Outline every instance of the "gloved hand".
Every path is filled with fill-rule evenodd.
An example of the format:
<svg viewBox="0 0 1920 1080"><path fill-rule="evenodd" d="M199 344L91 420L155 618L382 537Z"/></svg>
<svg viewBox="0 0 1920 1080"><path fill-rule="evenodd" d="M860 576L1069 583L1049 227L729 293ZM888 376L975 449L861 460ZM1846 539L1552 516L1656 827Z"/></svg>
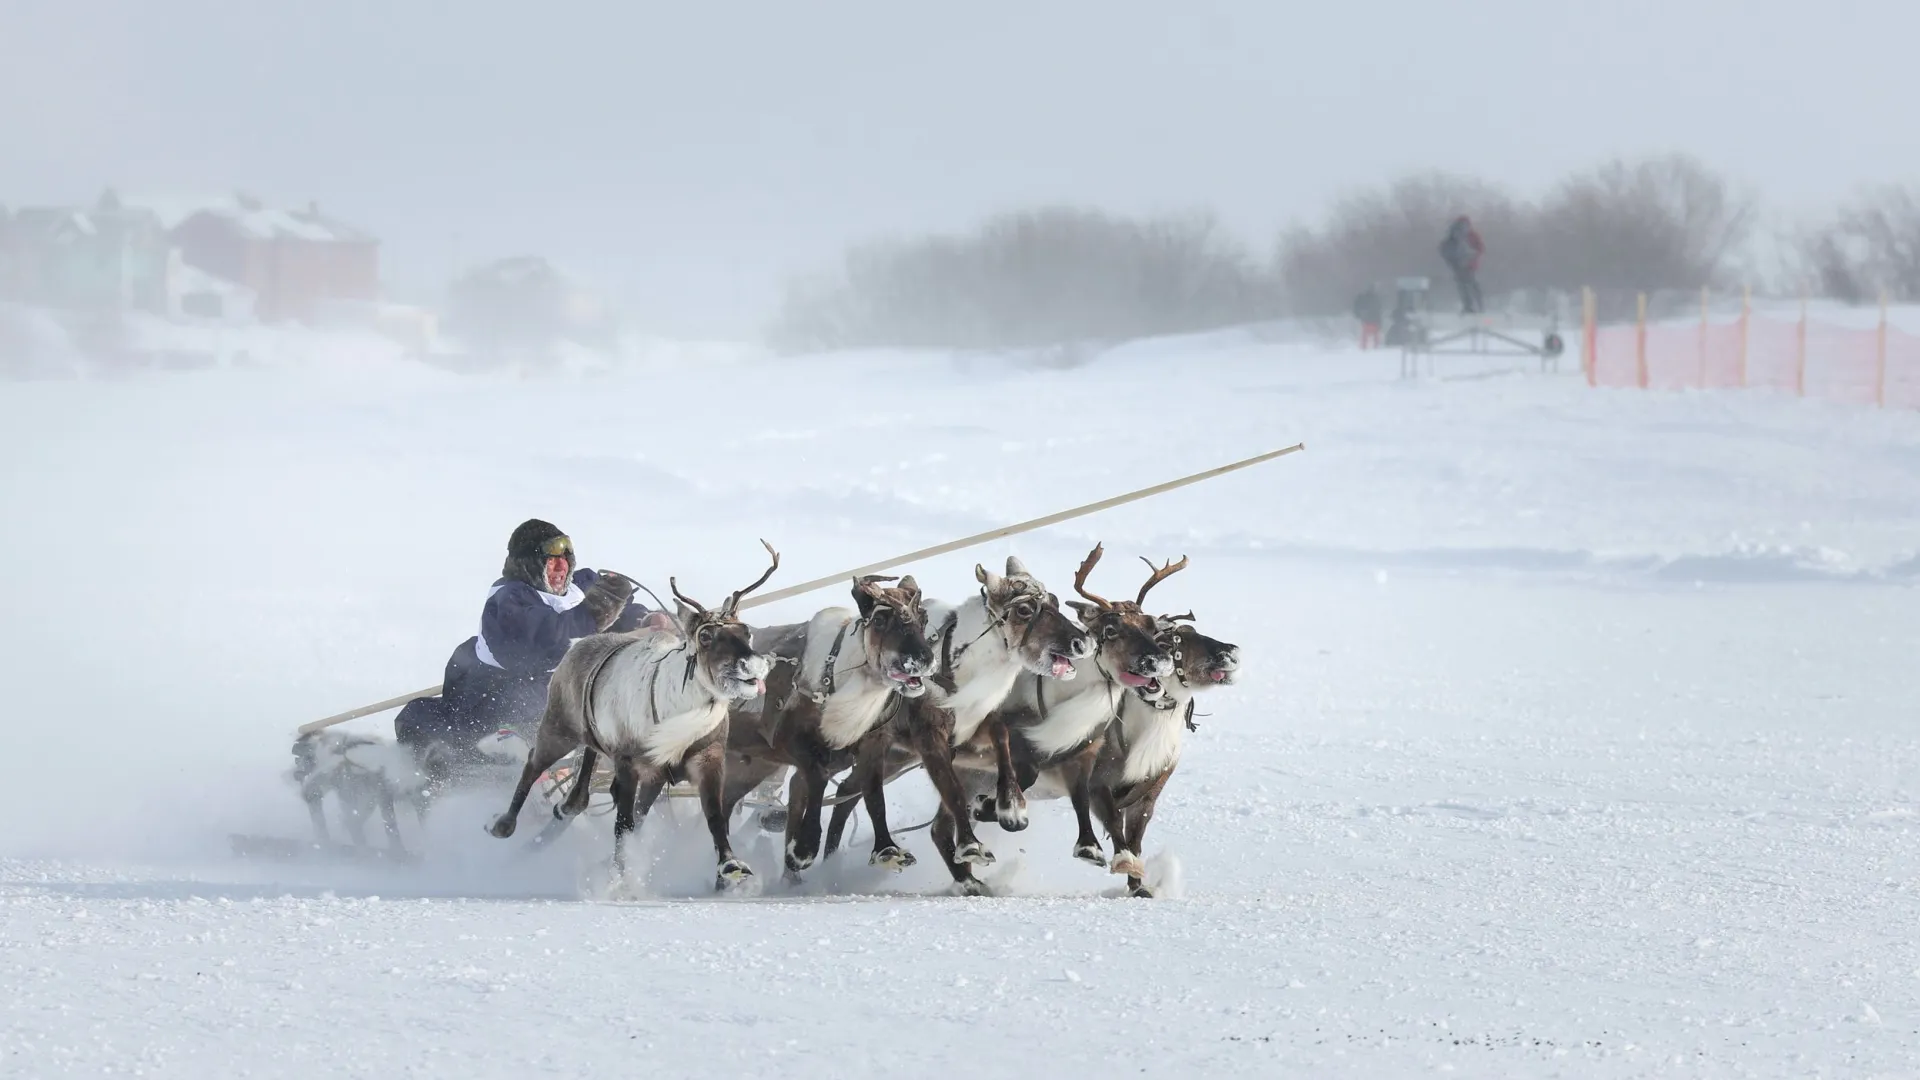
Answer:
<svg viewBox="0 0 1920 1080"><path fill-rule="evenodd" d="M609 571L601 571L590 586L585 591L584 603L595 619L597 630L603 632L615 622L628 605L635 591L635 583L623 575Z"/></svg>

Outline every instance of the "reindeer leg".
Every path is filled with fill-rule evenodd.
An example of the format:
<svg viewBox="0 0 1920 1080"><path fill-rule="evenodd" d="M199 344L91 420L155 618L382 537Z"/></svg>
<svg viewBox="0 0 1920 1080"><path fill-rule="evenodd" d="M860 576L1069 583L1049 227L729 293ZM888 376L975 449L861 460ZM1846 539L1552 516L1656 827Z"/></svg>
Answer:
<svg viewBox="0 0 1920 1080"><path fill-rule="evenodd" d="M997 768L994 818L1003 830L1013 832L1024 830L1029 824L1027 802L1019 783L1014 763L1009 729L996 714L988 719L985 726L994 747Z"/></svg>
<svg viewBox="0 0 1920 1080"><path fill-rule="evenodd" d="M830 858L837 853L847 826L859 802L850 799L834 805L828 817L823 846L823 858ZM857 762L854 771L835 786L834 798L838 799L860 787L863 792L866 780L862 765Z"/></svg>
<svg viewBox="0 0 1920 1080"><path fill-rule="evenodd" d="M349 777L347 785L341 789L343 814L343 822L352 843L357 846L365 846L366 842L364 818L368 811L366 793L361 787L359 777ZM349 800L343 796L350 790L356 796Z"/></svg>
<svg viewBox="0 0 1920 1080"><path fill-rule="evenodd" d="M389 850L395 855L403 856L407 854L400 835L392 789L383 783L378 793L379 805L385 830L389 839Z"/></svg>
<svg viewBox="0 0 1920 1080"><path fill-rule="evenodd" d="M1129 892L1135 897L1150 898L1154 895L1144 884L1144 863L1141 856L1144 833L1153 816L1159 795L1175 770L1171 767L1147 782L1148 786L1135 805L1129 808L1124 816L1124 832L1115 839L1116 853L1113 863L1114 872L1127 874Z"/></svg>
<svg viewBox="0 0 1920 1080"><path fill-rule="evenodd" d="M931 837L935 847L962 895L971 896L987 896L986 886L974 875L972 864L955 861L955 819L943 803L937 811L931 829Z"/></svg>
<svg viewBox="0 0 1920 1080"><path fill-rule="evenodd" d="M332 841L326 821L323 804L325 792L320 785L310 783L302 786L302 797L308 808L311 821L318 843L322 845L331 845Z"/></svg>
<svg viewBox="0 0 1920 1080"><path fill-rule="evenodd" d="M912 737L928 776L939 795L942 807L954 821L956 847L953 857L965 864L992 865L996 858L975 836L965 784L960 779L953 762L953 722L951 713L940 707L915 708L910 724Z"/></svg>
<svg viewBox="0 0 1920 1080"><path fill-rule="evenodd" d="M1097 740L1086 748L1064 761L1061 766L1067 785L1078 828L1078 833L1072 857L1104 869L1108 863L1093 830L1090 811L1091 791L1091 775L1100 744Z"/></svg>
<svg viewBox="0 0 1920 1080"><path fill-rule="evenodd" d="M894 736L890 730L883 729L869 735L857 753L855 767L840 788L860 791L874 832L873 848L869 860L870 864L899 872L917 863L916 857L898 844L891 834L884 787ZM853 803L849 802L835 807L836 823L851 815Z"/></svg>
<svg viewBox="0 0 1920 1080"><path fill-rule="evenodd" d="M615 784L624 772L628 775L630 798L627 829L622 833L616 813L615 844L615 857L616 881L625 884L629 870L625 853L634 841L634 837L666 785L668 778L666 770L649 765L639 759L623 759L615 765ZM615 788L616 806L618 806L618 787Z"/></svg>
<svg viewBox="0 0 1920 1080"><path fill-rule="evenodd" d="M564 819L577 816L587 809L591 796L593 774L597 764L597 754L592 746L584 746L573 783L564 801L552 809L555 819Z"/></svg>
<svg viewBox="0 0 1920 1080"><path fill-rule="evenodd" d="M616 883L625 883L628 871L626 853L629 835L637 829L636 802L641 779L641 764L633 757L615 758L611 794L615 810L614 847L612 862L613 877ZM658 794L657 785L653 794Z"/></svg>
<svg viewBox="0 0 1920 1080"><path fill-rule="evenodd" d="M505 839L512 836L517 828L517 817L537 778L579 744L577 737L563 731L560 725L544 718L535 741L506 811L494 820L489 830L492 836Z"/></svg>
<svg viewBox="0 0 1920 1080"><path fill-rule="evenodd" d="M819 762L809 755L796 762L788 793L788 815L784 837L784 858L785 878L790 883L797 883L799 872L807 869L813 864L817 851L817 831L813 849L807 847L806 825L808 817L813 815L817 829L817 807L822 798L826 779Z"/></svg>
<svg viewBox="0 0 1920 1080"><path fill-rule="evenodd" d="M735 857L730 841L730 817L724 805L725 781L725 743L718 743L704 749L688 759L686 767L697 789L701 806L714 844L718 866L715 884L716 891L723 890L753 877L753 870L745 862Z"/></svg>

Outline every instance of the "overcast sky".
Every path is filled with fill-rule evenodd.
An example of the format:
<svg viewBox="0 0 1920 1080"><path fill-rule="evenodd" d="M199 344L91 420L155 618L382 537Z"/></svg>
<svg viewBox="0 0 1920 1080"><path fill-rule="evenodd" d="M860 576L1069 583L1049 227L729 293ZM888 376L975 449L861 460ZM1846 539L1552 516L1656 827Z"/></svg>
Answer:
<svg viewBox="0 0 1920 1080"><path fill-rule="evenodd" d="M831 263L848 240L894 231L956 227L993 210L1058 199L1129 211L1209 206L1262 245L1287 220L1311 217L1347 188L1426 166L1478 173L1531 192L1565 170L1611 154L1685 149L1759 187L1776 209L1812 208L1867 180L1920 179L1920 142L1912 127L1920 5L1900 2L1429 0L1300 3L1200 0L646 3L615 0L0 0L0 204L88 201L105 185L152 194L235 189L322 208L382 236L387 277L409 288L441 285L459 266L505 254L544 253L611 286L660 333L723 336L750 333L764 321L788 273Z"/></svg>

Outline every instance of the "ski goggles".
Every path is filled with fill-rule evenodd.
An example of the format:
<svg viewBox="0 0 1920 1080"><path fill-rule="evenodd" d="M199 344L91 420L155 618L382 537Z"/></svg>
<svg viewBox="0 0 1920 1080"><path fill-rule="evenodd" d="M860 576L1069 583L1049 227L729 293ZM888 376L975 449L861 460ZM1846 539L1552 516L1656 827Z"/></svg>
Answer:
<svg viewBox="0 0 1920 1080"><path fill-rule="evenodd" d="M560 536L548 540L540 546L541 553L547 557L574 558L574 550L569 537Z"/></svg>

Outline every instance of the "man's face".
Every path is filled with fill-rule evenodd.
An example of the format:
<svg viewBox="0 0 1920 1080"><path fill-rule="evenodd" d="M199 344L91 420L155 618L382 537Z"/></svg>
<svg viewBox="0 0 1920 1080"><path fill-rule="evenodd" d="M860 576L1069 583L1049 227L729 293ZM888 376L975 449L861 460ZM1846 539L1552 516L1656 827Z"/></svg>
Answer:
<svg viewBox="0 0 1920 1080"><path fill-rule="evenodd" d="M564 593L568 587L569 577L569 562L563 557L549 557L545 564L545 581L548 591L555 594Z"/></svg>

